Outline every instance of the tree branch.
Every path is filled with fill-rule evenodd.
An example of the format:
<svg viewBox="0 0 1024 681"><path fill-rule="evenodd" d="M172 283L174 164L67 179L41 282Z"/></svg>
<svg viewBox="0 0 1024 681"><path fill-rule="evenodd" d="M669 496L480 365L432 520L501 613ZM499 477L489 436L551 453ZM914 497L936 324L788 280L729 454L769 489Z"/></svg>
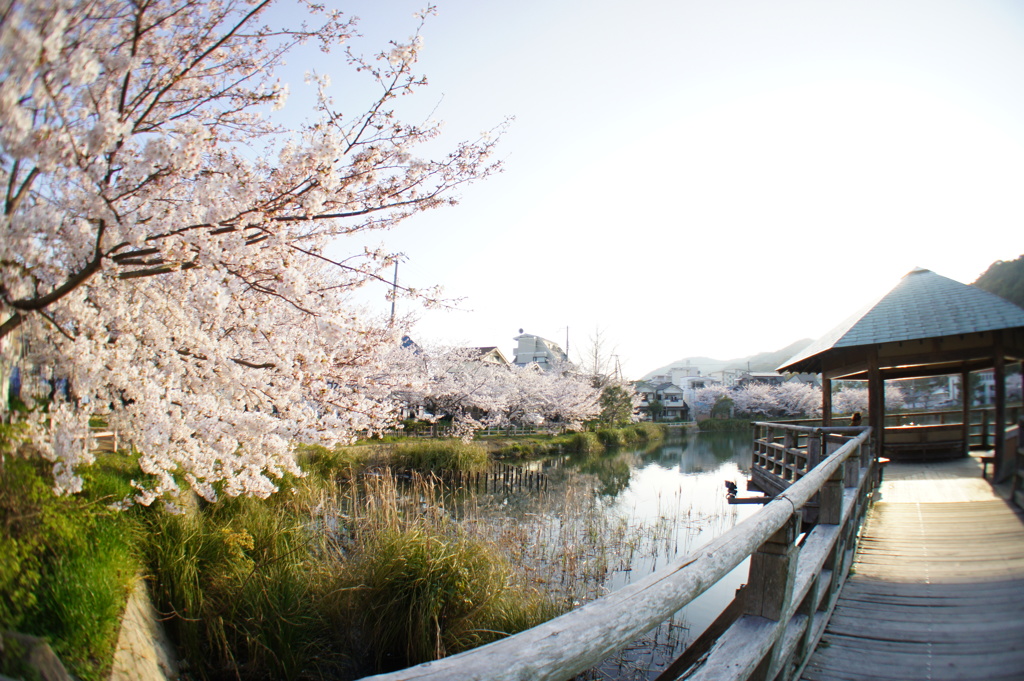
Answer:
<svg viewBox="0 0 1024 681"><path fill-rule="evenodd" d="M27 299L9 301L10 306L22 311L34 311L41 310L59 300L77 288L101 269L104 256L101 249L102 238L105 228L105 223L102 219L98 226L93 258L86 265L83 269L69 277L66 282L45 296Z"/></svg>

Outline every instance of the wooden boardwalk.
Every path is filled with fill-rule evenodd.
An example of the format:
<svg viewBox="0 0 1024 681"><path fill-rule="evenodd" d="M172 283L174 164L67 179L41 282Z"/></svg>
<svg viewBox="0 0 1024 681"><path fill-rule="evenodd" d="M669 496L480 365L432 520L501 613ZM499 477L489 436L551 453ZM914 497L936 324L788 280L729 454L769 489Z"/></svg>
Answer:
<svg viewBox="0 0 1024 681"><path fill-rule="evenodd" d="M992 493L974 458L933 464L889 464L879 498L865 522L855 564L824 635L801 677L807 681L846 680L1024 680L1024 518Z"/></svg>

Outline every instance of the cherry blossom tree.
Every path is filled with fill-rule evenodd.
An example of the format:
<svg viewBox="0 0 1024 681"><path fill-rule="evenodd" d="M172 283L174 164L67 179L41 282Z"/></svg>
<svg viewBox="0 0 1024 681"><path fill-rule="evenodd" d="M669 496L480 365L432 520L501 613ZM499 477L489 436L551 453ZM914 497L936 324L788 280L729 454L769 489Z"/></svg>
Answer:
<svg viewBox="0 0 1024 681"><path fill-rule="evenodd" d="M286 54L302 42L313 42L326 52L339 48L353 35L354 22L337 12L300 0L307 22L294 29L262 24L270 0L8 0L0 3L0 181L4 190L0 246L0 339L9 346L16 340L36 370L68 381L70 398L24 415L1 408L5 419L25 419L41 454L53 461L57 492L75 492L82 484L74 469L91 461L84 436L90 410L109 411L108 419L138 450L147 481L139 481L138 503L176 494L182 481L210 500L220 493L266 495L275 490L274 479L296 469L291 452L294 441L334 442L383 425L394 409L386 354L396 342L397 327L362 316L348 300L350 291L381 277L395 255L363 249L346 257L329 257L326 247L346 235L390 227L420 211L453 203L453 191L498 169L490 159L499 134L461 145L439 159L419 158L417 146L439 135L438 125L410 125L398 119L397 101L426 82L413 71L421 41L419 33L370 60L346 51L347 64L376 84L378 96L361 107L338 107L329 96L327 78L309 77L319 96L309 122L297 129L282 129L266 115L283 102L288 89L273 76Z"/></svg>
<svg viewBox="0 0 1024 681"><path fill-rule="evenodd" d="M845 386L834 393L832 397L832 409L835 414L851 414L855 412L866 414L868 407L868 392L867 388L858 388Z"/></svg>
<svg viewBox="0 0 1024 681"><path fill-rule="evenodd" d="M897 410L905 407L905 393L902 387L896 384L890 383L885 383L884 392L885 407L887 411Z"/></svg>
<svg viewBox="0 0 1024 681"><path fill-rule="evenodd" d="M736 406L740 411L750 414L756 413L765 416L770 416L778 409L778 405L773 387L767 384L759 382L753 382L745 385L732 395Z"/></svg>
<svg viewBox="0 0 1024 681"><path fill-rule="evenodd" d="M570 363L557 363L549 370L534 377L533 384L537 386L535 412L545 420L561 423L571 430L579 430L585 422L601 416L609 406L606 396L611 388L617 389L618 398L614 407L621 415L628 412L630 420L637 411L640 399L632 385L614 381L601 388L596 387L588 377L579 373ZM525 372L528 366L517 368L517 372Z"/></svg>
<svg viewBox="0 0 1024 681"><path fill-rule="evenodd" d="M731 398L731 390L722 384L712 384L695 390L694 400L696 409L701 413L710 413L715 405L721 400L725 398Z"/></svg>
<svg viewBox="0 0 1024 681"><path fill-rule="evenodd" d="M820 416L822 400L821 388L805 383L790 381L775 387L773 391L777 407L785 416L805 416L809 417Z"/></svg>
<svg viewBox="0 0 1024 681"><path fill-rule="evenodd" d="M456 434L468 437L480 427L558 422L570 429L577 429L600 413L600 391L593 387L588 377L581 376L567 364L554 365L549 371L532 364L521 367L488 362L476 348L436 348L409 350L404 361L396 362L394 366L408 367L400 372L407 376L407 399L423 406L436 418L449 418Z"/></svg>
<svg viewBox="0 0 1024 681"><path fill-rule="evenodd" d="M507 367L485 361L476 348L416 348L406 350L407 361L393 363L391 369L394 373L400 365L406 368L401 372L407 377L405 399L426 409L431 419L449 418L456 434L470 436L476 429L500 423L508 402L511 382Z"/></svg>

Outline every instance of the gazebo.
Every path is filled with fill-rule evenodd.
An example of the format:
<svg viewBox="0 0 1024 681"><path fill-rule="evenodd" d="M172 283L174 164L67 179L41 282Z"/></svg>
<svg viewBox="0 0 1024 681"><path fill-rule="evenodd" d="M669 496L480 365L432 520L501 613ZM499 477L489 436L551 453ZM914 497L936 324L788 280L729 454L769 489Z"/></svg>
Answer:
<svg viewBox="0 0 1024 681"><path fill-rule="evenodd" d="M832 426L831 387L835 380L867 380L869 397L868 424L873 427L876 455L887 452L886 439L891 441L890 450L908 444L908 437L920 438L921 450L940 444L962 456L969 447L970 409L969 373L976 371L993 370L995 382L994 439L994 479L1001 482L1011 474L1014 452L1006 447L1004 434L1007 424L1006 365L1024 359L1024 309L1000 297L918 267L904 276L895 288L851 317L778 368L779 372L821 373L823 426ZM962 422L940 431L885 429L884 384L885 380L951 375L961 375Z"/></svg>

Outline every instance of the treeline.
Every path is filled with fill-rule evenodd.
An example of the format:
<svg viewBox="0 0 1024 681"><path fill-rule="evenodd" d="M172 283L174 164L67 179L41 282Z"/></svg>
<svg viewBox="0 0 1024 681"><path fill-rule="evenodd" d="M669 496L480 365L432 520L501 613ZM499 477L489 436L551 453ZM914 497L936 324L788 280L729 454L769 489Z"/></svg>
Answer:
<svg viewBox="0 0 1024 681"><path fill-rule="evenodd" d="M971 285L999 296L1024 308L1024 254L1013 261L997 261L991 264L988 269Z"/></svg>

